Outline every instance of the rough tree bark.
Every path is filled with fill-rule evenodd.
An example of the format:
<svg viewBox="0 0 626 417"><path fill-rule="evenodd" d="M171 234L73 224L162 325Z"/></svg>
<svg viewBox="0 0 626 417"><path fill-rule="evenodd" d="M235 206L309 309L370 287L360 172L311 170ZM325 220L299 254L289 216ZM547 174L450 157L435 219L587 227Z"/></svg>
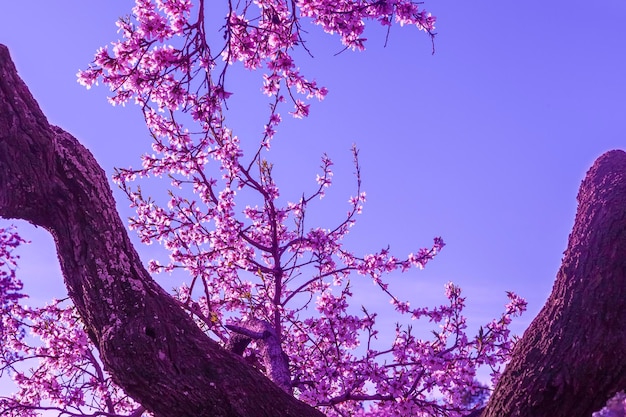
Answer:
<svg viewBox="0 0 626 417"><path fill-rule="evenodd" d="M51 126L19 76L5 46L0 45L0 217L23 219L48 230L54 237L66 286L105 365L117 384L157 417L323 417L321 413L289 395L236 355L223 349L202 332L168 294L151 279L129 239L117 212L105 174L88 150L68 133L57 127Z"/></svg>
<svg viewBox="0 0 626 417"><path fill-rule="evenodd" d="M528 328L514 350L512 357L481 417L589 417L604 406L605 402L617 392L626 388L626 151L610 151L598 158L582 182L578 196L578 207L575 222L553 290L544 307Z"/></svg>

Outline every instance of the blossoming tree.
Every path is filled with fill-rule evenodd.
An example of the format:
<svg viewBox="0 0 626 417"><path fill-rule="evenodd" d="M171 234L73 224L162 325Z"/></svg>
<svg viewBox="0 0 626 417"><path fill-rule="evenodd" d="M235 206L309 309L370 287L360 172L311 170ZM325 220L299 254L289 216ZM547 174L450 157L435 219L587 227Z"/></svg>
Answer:
<svg viewBox="0 0 626 417"><path fill-rule="evenodd" d="M363 30L368 20L390 27L395 24L416 26L432 38L435 19L412 0L367 1L287 0L227 1L225 20L217 42L206 27L209 4L202 0L137 0L130 16L117 21L122 38L109 49L101 47L89 69L79 72L79 81L89 88L100 81L112 90L112 104L139 104L153 140L153 153L142 156L141 168L118 169L113 180L124 190L136 212L129 225L145 243L159 242L169 253L169 262L150 261L148 268L152 274L180 269L189 272L189 284L182 284L170 297L144 271L117 215L107 182L94 159L72 136L49 124L15 72L5 49L2 59L2 103L20 103L6 112L13 117L4 128L1 188L8 191L0 198L0 216L24 218L53 232L70 297L39 308L25 307L11 249L23 242L12 229L0 232L0 295L1 321L0 373L11 376L18 387L14 395L0 398L0 414L10 416L34 416L46 409L60 416L207 416L324 415L331 416L460 416L480 406L487 389L475 379L478 367L490 367L494 383L513 346L507 325L525 309L525 302L511 292L503 314L480 328L477 335L468 335L460 289L450 282L445 288L448 304L432 308L416 307L390 289L385 274L424 267L444 246L443 240L435 237L433 245L399 259L386 249L366 255L355 254L342 243L365 203L356 147L353 151L356 181L345 219L329 230L307 224L310 201L323 197L333 178L332 161L325 155L312 192L293 198L280 196L268 152L280 126L284 107L296 119L308 116L310 98L322 100L328 91L299 71L292 51L306 48L305 25L314 24L340 37L346 49L364 50ZM256 146L245 148L227 118L229 68L240 63L247 69L261 71L270 110ZM377 340L376 313L354 304L352 281L366 277L389 298L399 318L394 337L385 342ZM146 195L134 181L154 181L154 177L168 179L162 195ZM432 338L422 338L406 322L421 319L438 324Z"/></svg>

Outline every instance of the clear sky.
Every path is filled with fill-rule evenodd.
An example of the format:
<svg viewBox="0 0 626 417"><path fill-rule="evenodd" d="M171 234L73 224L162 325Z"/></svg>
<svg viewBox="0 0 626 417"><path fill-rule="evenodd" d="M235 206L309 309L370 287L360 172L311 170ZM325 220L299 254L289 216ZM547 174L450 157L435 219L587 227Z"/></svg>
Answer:
<svg viewBox="0 0 626 417"><path fill-rule="evenodd" d="M335 186L316 218L326 227L345 212L353 183L350 146L354 141L360 149L363 185L369 200L347 244L362 255L389 245L399 257L431 243L434 236L442 235L448 246L425 270L390 278L394 285L416 305L433 304L443 299L443 285L450 279L463 288L472 325L476 326L499 314L505 300L504 290L513 290L529 300L529 310L513 329L520 334L538 312L550 292L573 223L578 186L588 168L599 154L626 145L626 4L622 0L553 2L537 1L514 2L494 0L475 2L441 0L426 2L425 7L438 17L434 56L428 37L412 28L393 27L386 47L384 30L369 30L365 53L341 53L340 41L310 27L310 46L315 59L305 58L300 62L303 72L331 90L325 102L313 105L308 120L288 120L278 133L271 155L283 194L293 200L312 187L322 151L327 151L336 164ZM8 46L20 73L51 122L69 131L91 150L110 177L115 166L138 165L139 155L149 149L149 140L138 107L113 108L105 101L105 88L86 90L75 82L76 71L86 68L96 49L117 38L115 20L130 11L132 0L102 2L58 0L47 2L2 2L0 9L0 42ZM36 303L65 294L51 238L43 231L18 222L21 233L33 242L22 253L20 274ZM240 137L254 139L260 130L267 110L260 92L261 74L236 72L229 80L233 95L231 126ZM114 191L123 218L132 214L121 192ZM137 246L146 262L157 248ZM169 289L177 283L160 280ZM386 298L374 301L387 308Z"/></svg>

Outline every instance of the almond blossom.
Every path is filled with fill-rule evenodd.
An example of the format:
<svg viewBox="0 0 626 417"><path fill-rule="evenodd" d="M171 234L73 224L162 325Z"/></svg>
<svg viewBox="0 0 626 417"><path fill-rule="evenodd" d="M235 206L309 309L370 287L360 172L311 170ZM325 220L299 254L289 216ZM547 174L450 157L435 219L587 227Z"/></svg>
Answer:
<svg viewBox="0 0 626 417"><path fill-rule="evenodd" d="M294 50L307 50L305 25L319 25L325 32L337 35L347 50L365 49L364 27L368 23L410 25L433 37L435 19L416 2L405 0L362 1L358 0L260 0L228 1L223 27L208 29L206 16L215 7L204 0L137 0L131 16L118 20L120 40L98 50L90 67L78 74L79 82L88 88L101 83L110 88L112 105L132 103L139 105L153 140L151 152L142 156L140 167L118 169L113 180L123 189L136 213L128 225L145 244L158 243L169 252L169 260L150 260L149 270L154 273L182 270L188 272L188 283L177 283L176 298L202 329L228 348L238 334L251 340L240 354L269 376L272 363L256 360L267 348L256 335L256 327L270 329L286 359L292 394L330 416L460 416L481 405L489 388L477 380L477 369L487 366L495 382L515 343L509 332L510 320L524 312L527 303L512 292L501 316L482 326L476 336L468 333L461 290L451 282L445 285L446 304L435 307L416 307L393 291L388 274L424 268L446 246L441 238L400 258L386 248L367 254L355 254L343 242L362 211L367 196L362 188L357 147L352 148L355 171L355 192L347 201L345 218L329 229L308 224L311 201L323 198L333 179L332 160L323 154L319 171L300 196L282 196L272 173L273 163L267 153L279 131L283 107L296 119L309 116L311 99L323 100L329 91L299 71ZM0 371L12 376L18 388L14 395L0 398L0 415L37 415L38 410L52 410L60 416L137 416L149 414L126 396L101 367L96 351L69 302L57 300L42 308L28 308L19 302L21 286L15 278L9 249L18 242L10 237L0 241L0 258L7 260L9 279L0 274L3 341ZM227 124L230 68L236 65L262 73L262 93L267 97L269 112L256 146L244 148L235 128ZM366 284L381 292L393 306L398 323L390 340L379 340L378 314L359 304L354 293ZM136 182L166 180L163 195L146 195ZM421 321L434 329L428 338L417 331ZM22 364L35 362L28 371ZM34 344L31 335L42 341Z"/></svg>

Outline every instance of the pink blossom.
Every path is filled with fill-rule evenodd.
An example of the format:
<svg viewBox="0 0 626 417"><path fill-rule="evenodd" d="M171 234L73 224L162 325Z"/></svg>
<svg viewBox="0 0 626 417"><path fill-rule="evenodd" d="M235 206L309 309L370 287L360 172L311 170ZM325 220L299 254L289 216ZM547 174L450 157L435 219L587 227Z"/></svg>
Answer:
<svg viewBox="0 0 626 417"><path fill-rule="evenodd" d="M299 399L318 407L329 416L424 416L439 413L455 416L469 408L460 402L464 392L481 390L475 372L482 366L488 367L496 378L514 343L508 332L511 319L525 309L525 301L511 293L503 314L480 328L477 336L468 335L461 289L450 283L445 285L446 304L433 307L413 307L411 301L395 292L387 274L424 268L446 246L439 236L428 246L400 258L388 248L357 255L343 244L367 200L362 185L357 147L352 147L356 188L346 207L346 216L332 227L323 228L308 224L312 201L323 197L333 180L332 160L325 154L311 192L282 197L272 174L273 164L266 155L282 121L281 110L286 101L292 116L303 119L312 111L311 98L323 99L329 91L299 71L296 50L305 51L306 24L319 25L326 33L337 34L347 49L365 49L364 29L368 23L413 25L432 36L435 20L416 2L401 0L363 2L352 0L254 0L232 3L223 27L209 29L221 33L222 44L205 29L205 0L137 0L131 16L117 22L120 39L109 49L99 48L89 69L79 72L77 80L88 88L99 83L110 87L112 105L135 103L140 107L153 140L151 152L144 155L138 168L117 169L115 179L136 212L129 225L144 244L160 243L170 258L149 261L150 272L188 271L190 284L178 285L175 296L203 330L223 344L230 336L225 325L235 319L255 318L272 323L290 360L293 386ZM38 309L22 306L21 284L15 276L15 258L10 251L22 241L14 232L0 231L0 307L2 311L0 372L11 372L18 389L13 396L0 398L0 414L10 416L34 415L34 409L52 403L68 415L127 415L143 411L116 386L104 369L71 304L60 300ZM270 106L264 125L258 126L259 140L241 136L227 124L227 104L234 90L229 74L234 65L262 72L262 90ZM355 307L364 284L383 294L395 308L397 323L392 340L381 340L376 313ZM158 181L163 178L170 189L165 194L145 195L135 181ZM431 337L420 336L410 327L418 322L434 330ZM42 342L33 346L26 329ZM253 344L244 354L255 354Z"/></svg>

